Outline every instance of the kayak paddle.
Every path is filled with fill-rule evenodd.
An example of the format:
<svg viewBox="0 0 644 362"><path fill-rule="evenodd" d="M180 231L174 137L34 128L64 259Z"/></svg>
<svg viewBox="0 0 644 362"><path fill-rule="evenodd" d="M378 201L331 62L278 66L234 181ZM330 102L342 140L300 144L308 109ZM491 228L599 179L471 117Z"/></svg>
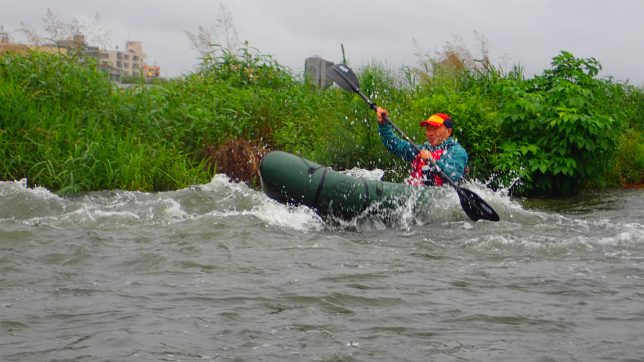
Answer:
<svg viewBox="0 0 644 362"><path fill-rule="evenodd" d="M439 169L441 177L451 185L456 191L459 197L461 206L466 214L474 221L480 220L499 221L500 219L494 209L475 193L467 189L461 187L436 166L435 160L430 160L432 165ZM327 68L327 76L343 89L357 93L375 112L377 105L362 92L359 87L359 82L356 75L350 68L343 64L337 64ZM419 148L406 134L391 121L387 115L384 115L384 120L390 125L413 147L420 153Z"/></svg>

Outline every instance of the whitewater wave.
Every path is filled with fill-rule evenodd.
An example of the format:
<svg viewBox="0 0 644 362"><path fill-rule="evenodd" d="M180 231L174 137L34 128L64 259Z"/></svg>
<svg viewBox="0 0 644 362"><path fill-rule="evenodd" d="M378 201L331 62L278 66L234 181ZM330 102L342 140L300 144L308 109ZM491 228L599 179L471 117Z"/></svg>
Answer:
<svg viewBox="0 0 644 362"><path fill-rule="evenodd" d="M0 182L0 222L9 222L27 225L46 225L56 228L88 227L97 229L202 222L216 224L224 219L240 218L239 223L263 223L268 227L283 228L299 231L342 230L366 232L391 228L409 231L414 228L425 228L449 233L450 228L481 231L481 235L470 237L469 244L486 246L518 245L540 248L573 244L583 248L644 242L644 230L640 223L598 218L589 219L546 211L524 208L518 200L512 198L503 190L495 192L480 183L467 183L462 186L478 194L497 211L501 219L498 223L484 221L472 222L462 210L457 193L450 187L439 188L433 195L436 200L428 209L419 211L415 208L416 200L412 197L403 201L399 207L385 215L375 215L368 210L362 215L351 220L322 219L309 207L284 205L269 198L262 192L242 183L231 181L226 175L218 174L208 183L175 191L150 193L118 190L85 193L77 196L62 197L42 187L28 188L26 180ZM561 241L561 233L573 236ZM370 173L374 177L380 177L378 171ZM364 174L360 170L352 170Z"/></svg>
<svg viewBox="0 0 644 362"><path fill-rule="evenodd" d="M260 191L255 190L242 183L232 182L226 175L218 174L207 184L193 186L175 191L151 193L121 190L92 192L77 196L61 197L42 187L28 188L26 180L0 183L0 220L10 221L27 225L46 225L57 228L81 227L112 228L116 226L151 225L168 225L210 219L214 224L220 218L253 217L271 226L287 228L304 231L324 229L324 223L313 211L305 207L293 207L282 205L268 198Z"/></svg>

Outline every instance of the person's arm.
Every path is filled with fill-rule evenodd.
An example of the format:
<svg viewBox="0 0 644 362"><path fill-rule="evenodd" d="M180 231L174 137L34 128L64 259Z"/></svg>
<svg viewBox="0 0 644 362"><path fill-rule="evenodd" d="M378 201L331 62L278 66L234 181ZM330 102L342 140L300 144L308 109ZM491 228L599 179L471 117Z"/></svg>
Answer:
<svg viewBox="0 0 644 362"><path fill-rule="evenodd" d="M397 136L392 126L383 120L383 115L387 115L387 111L382 108L378 107L376 111L378 118L378 130L382 143L389 152L393 153L410 162L415 159L417 152L415 148L407 141L402 139Z"/></svg>

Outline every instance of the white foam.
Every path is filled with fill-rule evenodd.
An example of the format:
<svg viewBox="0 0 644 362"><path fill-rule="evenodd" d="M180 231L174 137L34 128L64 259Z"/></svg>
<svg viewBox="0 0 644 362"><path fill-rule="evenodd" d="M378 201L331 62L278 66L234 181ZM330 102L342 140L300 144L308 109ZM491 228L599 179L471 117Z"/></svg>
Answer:
<svg viewBox="0 0 644 362"><path fill-rule="evenodd" d="M234 182L226 175L222 173L216 173L208 184L200 185L200 188L204 191L219 191L223 188L236 192L243 192L249 188L246 184L238 182Z"/></svg>
<svg viewBox="0 0 644 362"><path fill-rule="evenodd" d="M114 219L115 218L133 220L138 221L142 219L136 214L132 212L126 211L113 211L95 210L93 214L93 219L104 218Z"/></svg>
<svg viewBox="0 0 644 362"><path fill-rule="evenodd" d="M0 196L6 196L10 194L21 193L26 193L46 200L53 199L60 200L60 197L47 189L39 186L37 186L30 188L28 186L28 182L27 178L23 178L23 179L11 181L0 181Z"/></svg>
<svg viewBox="0 0 644 362"><path fill-rule="evenodd" d="M301 231L322 230L324 227L324 223L320 217L312 210L305 206L299 206L295 207L281 204L273 200L266 197L260 204L249 213L253 215L272 226L283 227Z"/></svg>
<svg viewBox="0 0 644 362"><path fill-rule="evenodd" d="M271 226L302 231L322 230L325 226L324 221L312 210L305 206L291 206L281 204L267 197L263 192L252 189L245 183L232 181L226 174L216 174L209 183L193 187L200 192L208 192L214 199L213 209L205 214L197 217L211 217L224 218L244 216L252 216Z"/></svg>
<svg viewBox="0 0 644 362"><path fill-rule="evenodd" d="M356 177L362 178L370 180L381 180L384 175L384 170L378 169L368 170L354 167L354 168L348 170L340 171L340 172L351 176Z"/></svg>
<svg viewBox="0 0 644 362"><path fill-rule="evenodd" d="M87 193L79 197L60 197L44 188L28 188L27 179L0 182L0 195L1 217L31 225L44 224L57 227L109 225L111 220L118 224L164 225L180 223L205 217L254 217L269 226L304 231L314 231L332 228L363 231L378 230L390 227L406 230L423 225L437 225L468 230L485 230L492 227L489 222L471 222L462 210L457 193L448 185L433 191L429 210L414 210L417 200L413 195L396 210L387 210L387 215L372 215L368 212L352 220L334 220L326 223L312 210L304 206L295 207L281 204L269 198L261 191L253 189L243 183L233 182L225 174L216 174L209 183L169 192L149 193L119 190ZM502 191L495 192L480 183L470 182L462 186L479 195L499 213L504 234L474 236L468 243L483 246L520 245L527 248L567 247L588 248L618 245L631 245L644 243L644 225L635 222L627 223L593 214L593 218L563 215L552 212L524 209L518 201Z"/></svg>

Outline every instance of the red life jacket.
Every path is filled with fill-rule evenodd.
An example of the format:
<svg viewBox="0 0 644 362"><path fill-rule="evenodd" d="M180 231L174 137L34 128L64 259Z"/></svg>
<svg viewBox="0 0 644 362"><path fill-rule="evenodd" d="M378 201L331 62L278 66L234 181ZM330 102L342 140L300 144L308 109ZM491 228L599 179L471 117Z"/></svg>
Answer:
<svg viewBox="0 0 644 362"><path fill-rule="evenodd" d="M413 161L411 165L412 169L410 173L410 177L406 180L408 184L417 186L421 185L442 186L444 181L440 175L440 170L429 162L421 158L420 159L420 152ZM445 150L442 149L438 149L431 152L433 158L436 160L440 159Z"/></svg>

